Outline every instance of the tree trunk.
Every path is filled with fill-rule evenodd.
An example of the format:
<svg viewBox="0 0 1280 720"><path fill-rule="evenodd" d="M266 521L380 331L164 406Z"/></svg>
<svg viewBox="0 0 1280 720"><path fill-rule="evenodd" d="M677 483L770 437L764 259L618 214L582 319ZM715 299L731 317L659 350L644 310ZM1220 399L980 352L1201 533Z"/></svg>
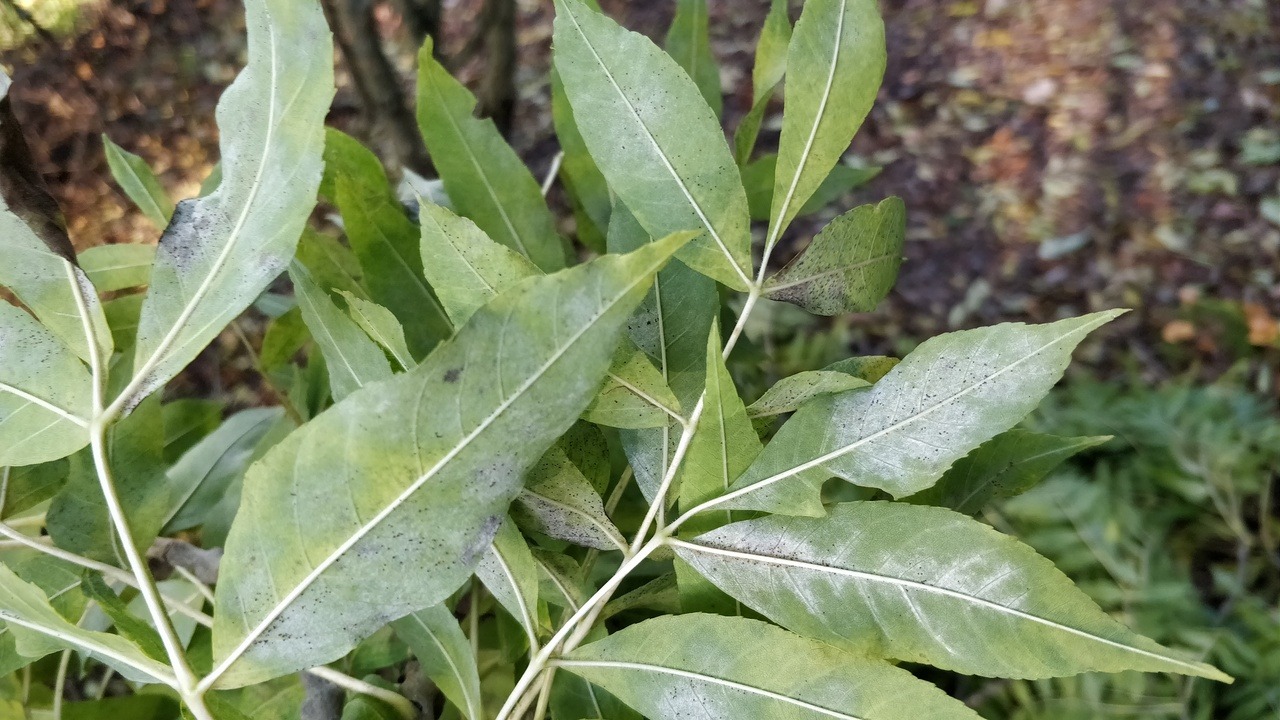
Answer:
<svg viewBox="0 0 1280 720"><path fill-rule="evenodd" d="M478 102L481 115L492 118L504 136L509 133L513 119L516 97L516 74L517 64L516 41L516 0L486 0L483 14L481 18L482 28L487 59L484 75L478 94Z"/></svg>
<svg viewBox="0 0 1280 720"><path fill-rule="evenodd" d="M391 164L426 173L431 165L417 128L413 114L408 107L398 74L383 51L370 0L322 0L336 40L347 62L368 119L370 139L374 146L383 149Z"/></svg>
<svg viewBox="0 0 1280 720"><path fill-rule="evenodd" d="M397 4L415 46L419 48L429 36L438 40L433 46L433 51L438 56L440 51L439 34L442 17L441 0L397 0Z"/></svg>

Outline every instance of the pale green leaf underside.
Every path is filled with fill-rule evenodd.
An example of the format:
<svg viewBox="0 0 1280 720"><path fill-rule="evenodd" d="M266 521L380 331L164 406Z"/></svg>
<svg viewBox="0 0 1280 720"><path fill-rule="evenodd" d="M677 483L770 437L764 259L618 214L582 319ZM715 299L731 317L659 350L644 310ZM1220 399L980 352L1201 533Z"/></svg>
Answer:
<svg viewBox="0 0 1280 720"><path fill-rule="evenodd" d="M0 466L29 465L53 460L70 454L89 443L85 423L92 413L92 390L90 374L82 362L49 330L24 311L0 299Z"/></svg>
<svg viewBox="0 0 1280 720"><path fill-rule="evenodd" d="M875 205L861 206L839 216L826 226L800 255L765 283L765 295L771 299L791 302L819 315L835 315L843 313L871 311L892 288L901 264L905 234L905 208L901 199L894 197Z"/></svg>
<svg viewBox="0 0 1280 720"><path fill-rule="evenodd" d="M811 400L786 422L753 465L734 485L728 507L772 510L795 514L796 497L816 497L822 482L834 475L857 485L881 489L901 498L931 486L952 463L995 435L1012 427L1034 408L1062 374L1076 345L1090 332L1124 311L1109 311L1042 325L1007 324L946 334L928 340L868 390L855 390Z"/></svg>
<svg viewBox="0 0 1280 720"><path fill-rule="evenodd" d="M932 686L881 660L859 657L756 620L699 614L660 617L634 625L604 639L585 645L554 664L599 685L652 720L740 720L744 718L768 718L772 720L904 720L964 718L977 719L976 713Z"/></svg>
<svg viewBox="0 0 1280 720"><path fill-rule="evenodd" d="M245 478L242 507L228 539L218 591L219 606L239 611L219 613L214 630L214 653L221 670L238 658L221 679L222 686L243 685L335 659L384 623L442 600L470 575L500 525L526 471L577 418L600 382L627 317L646 291L654 273L685 239L675 238L626 256L611 256L544 278L532 279L505 292L472 317L466 326L413 370L359 390L288 437L251 468ZM403 573L405 547L411 551L419 571Z"/></svg>
<svg viewBox="0 0 1280 720"><path fill-rule="evenodd" d="M808 0L791 36L786 67L785 111L777 163L771 216L775 238L785 229L842 156L875 100L886 66L884 26L875 0Z"/></svg>
<svg viewBox="0 0 1280 720"><path fill-rule="evenodd" d="M424 203L421 207L422 251L425 274L455 325L462 326L474 311L497 294L525 279L542 275L541 271L528 259L491 239L473 222L439 206ZM628 428L661 426L679 413L680 407L660 374L634 349L625 344L619 350L601 389L584 414L588 420L607 426Z"/></svg>
<svg viewBox="0 0 1280 720"><path fill-rule="evenodd" d="M134 644L116 635L82 629L63 618L50 604L43 592L36 586L24 581L5 565L0 564L0 620L7 622L7 630L15 636L17 652L28 657L41 657L55 651L69 648L81 651L110 666L131 680L146 683L159 681L172 684L173 673L163 664L149 658Z"/></svg>
<svg viewBox="0 0 1280 720"><path fill-rule="evenodd" d="M423 201L420 205L421 251L424 273L454 325L461 328L474 312L499 293L525 279L542 275L541 271L529 259L507 246L494 241L473 221L455 214L446 208Z"/></svg>
<svg viewBox="0 0 1280 720"><path fill-rule="evenodd" d="M97 294L84 272L61 255L52 251L5 203L0 196L0 251L5 259L0 265L0 286L13 292L54 335L80 358L89 360L90 354L81 307L82 299L97 341L100 357L108 358L112 350L111 336Z"/></svg>
<svg viewBox="0 0 1280 720"><path fill-rule="evenodd" d="M705 387L707 338L720 305L715 281L697 272L681 262L674 262L660 271L651 290L629 323L629 333L633 342L652 360L685 413L695 406ZM680 434L680 424L674 422L657 428L623 430L620 435L638 484L647 498L651 498L666 471L666 465ZM648 232L638 223L625 205L618 200L614 205L606 243L610 252L628 252L652 242Z"/></svg>
<svg viewBox="0 0 1280 720"><path fill-rule="evenodd" d="M1029 679L1055 677L1093 671L1115 672L1127 670L1179 673L1230 681L1225 675L1205 664L1188 660L1129 630L1110 617L1047 560L1022 543L968 517L945 509L883 502L854 502L835 506L821 519L772 517L741 522L704 534L691 542L675 541L677 554L723 590L773 620L801 634L831 643L975 675Z"/></svg>
<svg viewBox="0 0 1280 720"><path fill-rule="evenodd" d="M159 244L148 294L139 320L134 366L141 380L140 393L150 392L175 375L287 267L314 202L322 172L323 124L333 93L332 42L319 3L284 0L258 0L246 3L250 63L223 96L216 113L221 134L221 182L211 195L181 203Z"/></svg>
<svg viewBox="0 0 1280 720"><path fill-rule="evenodd" d="M538 611L539 585L538 568L527 542L512 522L508 520L502 525L476 568L476 576L484 585L498 602L523 628L531 647L535 643L539 629Z"/></svg>
<svg viewBox="0 0 1280 720"><path fill-rule="evenodd" d="M678 256L686 264L740 291L747 288L752 270L747 202L735 165L715 115L703 99L696 85L674 60L645 37L625 29L575 0L558 0L555 24L554 62L576 117L591 119L578 125L593 158L611 187L653 238L680 231L697 229L702 234Z"/></svg>
<svg viewBox="0 0 1280 720"><path fill-rule="evenodd" d="M584 419L604 426L620 428L644 428L661 427L681 417L681 406L660 372L643 353L626 341L620 349L601 389L584 414Z"/></svg>
<svg viewBox="0 0 1280 720"><path fill-rule="evenodd" d="M512 513L522 527L581 546L603 550L623 550L628 547L625 539L606 514L602 500L585 476L569 459L560 447L554 445L526 476L525 487L518 498Z"/></svg>

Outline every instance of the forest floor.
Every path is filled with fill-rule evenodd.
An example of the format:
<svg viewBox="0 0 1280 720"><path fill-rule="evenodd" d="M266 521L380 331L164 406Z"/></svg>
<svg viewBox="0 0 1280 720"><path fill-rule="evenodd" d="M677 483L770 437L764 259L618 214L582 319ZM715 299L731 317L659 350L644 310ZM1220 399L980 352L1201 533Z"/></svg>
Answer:
<svg viewBox="0 0 1280 720"><path fill-rule="evenodd" d="M849 152L885 171L837 205L842 208L900 194L908 207L908 261L891 299L874 313L844 321L854 351L891 350L944 330L1010 320L1042 321L1073 313L1119 306L1135 308L1085 360L1133 371L1152 381L1193 370L1214 376L1242 357L1274 366L1280 344L1280 3L1263 0L1024 0L885 0L890 62L880 100ZM15 110L61 203L77 246L154 240L159 234L112 185L99 138L102 132L152 163L175 196L191 196L218 157L214 104L244 61L243 11L233 0L123 0L84 8L77 28L54 43L35 39L0 53L0 62L15 73ZM517 117L512 142L539 175L557 150L551 131L548 86L551 7L546 0L520 0ZM768 0L711 0L713 44L721 66L729 128L748 108L752 51ZM660 41L670 17L669 4L604 0L606 11ZM446 1L445 55L461 46L478 11L478 0ZM412 49L404 44L394 12L379 8L387 43L411 82ZM330 121L359 133L359 98L343 84ZM800 248L830 213L798 226L788 254ZM482 61L459 69L464 80L475 81L484 69ZM775 142L780 116L766 123L765 144Z"/></svg>

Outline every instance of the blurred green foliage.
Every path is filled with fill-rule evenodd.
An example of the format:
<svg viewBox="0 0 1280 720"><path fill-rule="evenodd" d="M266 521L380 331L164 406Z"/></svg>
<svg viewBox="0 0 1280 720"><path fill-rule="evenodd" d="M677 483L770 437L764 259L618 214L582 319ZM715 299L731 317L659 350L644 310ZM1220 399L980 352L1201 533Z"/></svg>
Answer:
<svg viewBox="0 0 1280 720"><path fill-rule="evenodd" d="M1160 641L1199 649L1202 658L1236 676L1231 686L1161 675L1087 675L1041 682L997 681L958 677L953 691L973 704L985 717L1015 720L1116 717L1251 720L1280 717L1280 559L1274 487L1280 462L1280 421L1275 404L1228 380L1210 386L1169 385L1161 388L1083 381L1070 383L1049 400L1031 424L1037 430L1061 434L1104 431L1116 435L1113 441L1079 457L1038 487L984 513L990 523L1025 540L1072 577L1105 609L1137 630Z"/></svg>
<svg viewBox="0 0 1280 720"><path fill-rule="evenodd" d="M65 34L72 30L78 18L81 7L91 0L0 0L0 50L8 50L19 46L36 36L39 28L57 36ZM22 17L24 12L30 19Z"/></svg>

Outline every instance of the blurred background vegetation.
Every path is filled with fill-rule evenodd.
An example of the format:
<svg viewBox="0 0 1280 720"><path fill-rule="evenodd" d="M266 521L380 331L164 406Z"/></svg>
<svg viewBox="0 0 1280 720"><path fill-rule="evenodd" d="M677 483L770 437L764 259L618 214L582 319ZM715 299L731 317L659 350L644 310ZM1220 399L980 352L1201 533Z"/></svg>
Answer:
<svg viewBox="0 0 1280 720"><path fill-rule="evenodd" d="M1079 354L1082 362L1028 425L1061 435L1114 435L1113 439L1074 458L1025 495L987 506L979 517L1026 540L1084 586L1102 606L1157 640L1193 648L1239 679L1232 687L1159 675L1084 676L1047 682L1000 681L925 673L989 718L1280 718L1280 503L1275 486L1280 466L1280 324L1280 1L1260 0L881 0L889 32L890 65L879 103L845 159L871 179L796 227L790 253L840 209L900 194L908 206L908 259L895 293L875 313L818 321L788 306L770 306L749 331L745 351L760 355L742 386L749 401L778 378L855 354L902 353L937 332L1007 321L1042 321L1112 306L1135 309ZM112 186L100 139L102 133L149 161L174 196L192 196L217 160L216 100L244 61L242 9L234 0L0 0L0 62L15 75L14 108L67 215L76 246L154 241L159 233ZM537 175L547 172L558 149L551 130L548 81L551 23L550 0L324 0L341 51L340 88L329 122L370 142L393 167L431 174L410 111L414 51L429 34L448 66L467 83ZM708 0L729 128L749 109L751 55L768 0ZM176 383L175 396L216 397L235 409L263 404L265 389L240 338L230 333ZM669 0L602 0L606 12L661 42L674 10ZM570 232L573 219L559 187L550 195ZM780 116L767 118L762 144L776 143ZM255 345L261 322L241 322Z"/></svg>

